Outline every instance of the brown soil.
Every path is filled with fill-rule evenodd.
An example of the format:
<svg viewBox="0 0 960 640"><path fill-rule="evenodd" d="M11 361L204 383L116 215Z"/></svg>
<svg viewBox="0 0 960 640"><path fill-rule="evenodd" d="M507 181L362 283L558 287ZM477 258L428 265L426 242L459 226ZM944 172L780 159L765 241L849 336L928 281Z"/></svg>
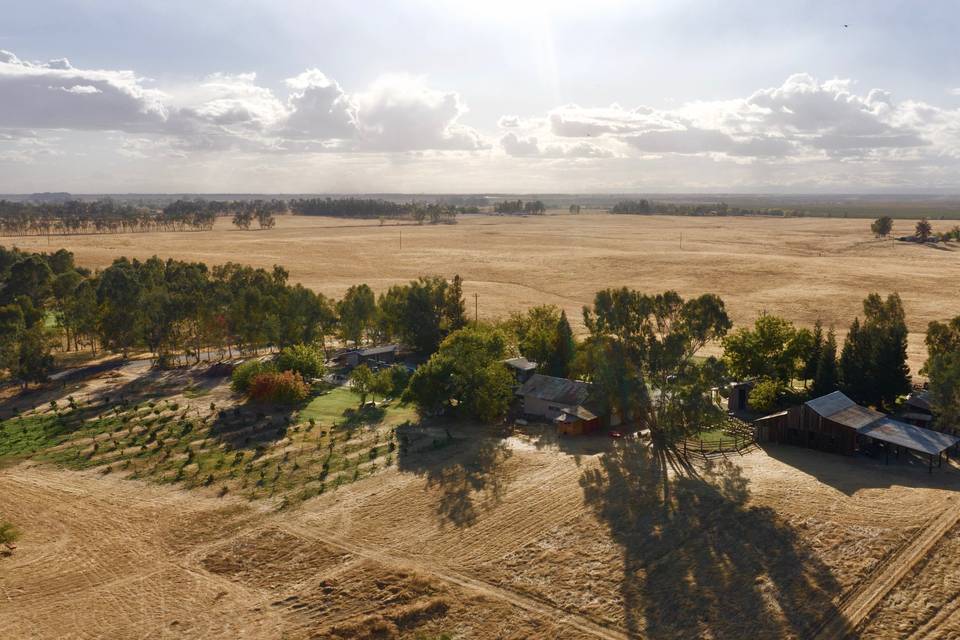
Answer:
<svg viewBox="0 0 960 640"><path fill-rule="evenodd" d="M636 444L597 438L556 442L534 434L493 439L474 426L453 429L454 444L303 504L299 509L277 512L253 503L96 474L60 471L27 463L0 471L0 514L24 531L16 552L0 561L0 627L9 638L413 638L450 633L459 638L805 638L833 614L843 615L844 596L870 587L880 569L893 563L930 521L957 507L951 498L960 484L955 468L928 476L923 469L777 447L705 466L696 481L665 475ZM942 633L957 621L956 529L933 546L899 585L891 587L864 626L864 637L887 638L925 629ZM906 607L909 621L896 614Z"/></svg>

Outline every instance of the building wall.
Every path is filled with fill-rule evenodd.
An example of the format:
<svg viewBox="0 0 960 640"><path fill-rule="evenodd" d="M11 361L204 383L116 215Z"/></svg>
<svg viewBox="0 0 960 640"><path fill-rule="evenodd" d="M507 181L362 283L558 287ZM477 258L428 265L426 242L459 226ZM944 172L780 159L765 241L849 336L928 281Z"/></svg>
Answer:
<svg viewBox="0 0 960 640"><path fill-rule="evenodd" d="M550 402L531 396L524 396L523 409L526 415L545 417L549 419L553 419L560 415L563 410L568 409L572 409L573 405L566 405Z"/></svg>

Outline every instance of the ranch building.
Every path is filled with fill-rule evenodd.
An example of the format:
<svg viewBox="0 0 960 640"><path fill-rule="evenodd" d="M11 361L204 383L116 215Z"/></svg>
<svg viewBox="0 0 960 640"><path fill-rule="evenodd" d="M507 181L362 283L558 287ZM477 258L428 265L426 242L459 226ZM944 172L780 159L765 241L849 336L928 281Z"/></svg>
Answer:
<svg viewBox="0 0 960 640"><path fill-rule="evenodd" d="M848 455L858 452L881 449L888 460L891 452L898 456L902 449L926 455L931 471L935 456L939 467L945 452L949 459L949 449L957 447L960 437L931 430L894 419L881 412L857 404L841 392L836 391L787 410L757 419L754 424L758 440L803 446Z"/></svg>
<svg viewBox="0 0 960 640"><path fill-rule="evenodd" d="M599 429L601 421L599 416L587 407L591 386L585 382L537 374L533 374L521 387L516 394L522 398L524 415L550 420L556 425L558 433L562 435L579 435L592 432Z"/></svg>
<svg viewBox="0 0 960 640"><path fill-rule="evenodd" d="M370 366L381 365L389 365L396 362L399 351L399 346L394 344L350 350L340 354L339 359L348 367L353 368L363 364Z"/></svg>

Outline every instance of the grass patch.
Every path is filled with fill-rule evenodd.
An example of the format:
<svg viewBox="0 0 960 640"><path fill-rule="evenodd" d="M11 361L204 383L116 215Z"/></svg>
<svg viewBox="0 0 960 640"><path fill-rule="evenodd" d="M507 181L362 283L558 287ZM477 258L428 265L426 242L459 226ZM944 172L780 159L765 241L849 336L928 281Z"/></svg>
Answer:
<svg viewBox="0 0 960 640"><path fill-rule="evenodd" d="M368 405L361 410L359 406L359 397L349 389L344 387L337 387L319 395L312 399L300 413L301 423L313 419L317 424L325 426L342 425L350 426L375 425L393 425L417 418L414 409L395 401L384 407L375 407Z"/></svg>

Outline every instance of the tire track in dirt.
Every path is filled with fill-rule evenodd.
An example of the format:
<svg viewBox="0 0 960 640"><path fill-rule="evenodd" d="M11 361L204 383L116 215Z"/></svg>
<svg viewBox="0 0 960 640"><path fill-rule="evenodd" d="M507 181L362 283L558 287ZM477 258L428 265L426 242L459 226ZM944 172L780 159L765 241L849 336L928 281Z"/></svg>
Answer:
<svg viewBox="0 0 960 640"><path fill-rule="evenodd" d="M398 568L413 570L507 603L561 625L567 625L590 636L607 640L625 640L629 637L623 632L604 627L587 618L573 614L550 605L512 591L460 573L435 563L429 563L395 552L386 552L381 549L353 542L293 523L285 523L283 526L289 533L317 541L378 563L392 565Z"/></svg>
<svg viewBox="0 0 960 640"><path fill-rule="evenodd" d="M936 543L960 521L960 506L950 499L943 512L921 527L917 536L900 550L896 554L890 563L885 566L871 579L846 597L835 612L811 637L815 640L830 640L848 637L866 618L887 594L909 573L911 569L931 552Z"/></svg>
<svg viewBox="0 0 960 640"><path fill-rule="evenodd" d="M950 622L960 623L960 599L957 599L939 611L936 615L910 635L906 640L924 640L928 638L936 638L940 637L940 631L946 628L957 628L960 624L947 624Z"/></svg>

